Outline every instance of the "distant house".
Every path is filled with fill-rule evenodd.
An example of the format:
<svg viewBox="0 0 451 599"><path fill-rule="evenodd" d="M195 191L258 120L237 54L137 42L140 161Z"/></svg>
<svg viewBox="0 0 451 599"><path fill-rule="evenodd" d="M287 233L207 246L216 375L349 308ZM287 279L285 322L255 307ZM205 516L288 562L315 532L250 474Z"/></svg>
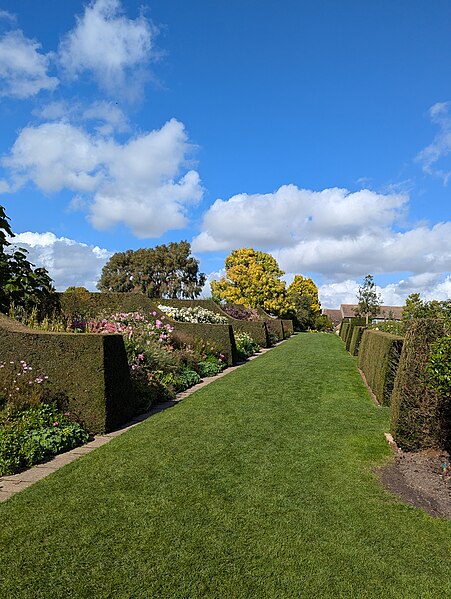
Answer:
<svg viewBox="0 0 451 599"><path fill-rule="evenodd" d="M357 304L341 304L340 309L324 309L323 313L333 321L336 327L343 319L355 317L358 306ZM379 313L371 321L375 323L387 320L393 320L400 321L402 318L402 314L403 306L381 306Z"/></svg>

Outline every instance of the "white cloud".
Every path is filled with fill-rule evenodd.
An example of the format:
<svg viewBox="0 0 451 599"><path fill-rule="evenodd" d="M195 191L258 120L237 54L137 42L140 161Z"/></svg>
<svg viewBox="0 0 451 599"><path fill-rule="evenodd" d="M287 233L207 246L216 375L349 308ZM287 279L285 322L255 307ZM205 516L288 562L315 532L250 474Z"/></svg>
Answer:
<svg viewBox="0 0 451 599"><path fill-rule="evenodd" d="M366 190L351 193L343 189L328 189L318 192L298 188L293 185L285 185L272 194L237 195L225 201L217 200L204 215L201 233L193 239L192 246L194 252L229 250L241 247L251 247L272 253L282 269L289 273L315 273L334 283L344 283L367 274L406 273L417 275L424 273L445 273L451 271L451 222L440 223L431 227L424 224L405 230L400 230L406 215L408 204L408 194L392 193L381 194ZM348 288L340 289L340 293L348 294Z"/></svg>
<svg viewBox="0 0 451 599"><path fill-rule="evenodd" d="M78 18L75 28L65 36L60 45L59 52L60 62L68 75L73 79L85 71L90 72L101 86L111 94L120 94L132 97L139 94L143 80L143 69L152 57L153 41L156 31L150 22L142 16L133 20L121 15L121 4L119 0L96 0L87 5L83 16Z"/></svg>
<svg viewBox="0 0 451 599"><path fill-rule="evenodd" d="M445 300L451 298L451 275L438 275L435 273L421 273L401 280L395 283L391 283L384 286L377 286L377 292L380 293L383 305L401 306L405 305L406 298L412 293L420 293L421 298L427 301L434 300ZM318 287L319 297L323 308L337 308L343 303L356 304L358 288L363 283L350 279L337 283L326 283Z"/></svg>
<svg viewBox="0 0 451 599"><path fill-rule="evenodd" d="M1 84L0 96L9 96L24 99L35 95L44 90L50 91L55 89L59 83L57 78L47 75L51 56L40 52L41 45L36 41L26 38L20 30L5 33L0 39L0 80Z"/></svg>
<svg viewBox="0 0 451 599"><path fill-rule="evenodd" d="M364 231L370 232L400 217L408 198L405 194L392 194L384 195L366 190L351 193L344 189L332 188L318 192L298 188L293 185L283 185L275 193L250 195L246 194L236 195L225 201L218 198L204 216L202 231L193 241L193 251L204 251L226 250L245 245L253 245L270 249L281 247L294 247L305 239L315 239L332 234L336 238L352 237Z"/></svg>
<svg viewBox="0 0 451 599"><path fill-rule="evenodd" d="M451 170L448 163L443 164L443 159L447 158L451 151L451 116L450 112L451 106L451 102L438 102L429 109L429 114L431 121L439 127L439 131L434 138L432 142L417 155L417 159L422 165L423 171L431 175L441 178L446 186L451 174Z"/></svg>
<svg viewBox="0 0 451 599"><path fill-rule="evenodd" d="M90 135L85 130L63 122L49 123L23 129L17 139L9 156L2 159L3 166L9 167L16 189L30 180L44 192L57 192L67 188L78 194L88 194L88 198L76 197L76 207L82 206L85 198L89 205L89 219L95 228L106 229L123 222L137 237L157 237L170 229L183 228L187 223L187 207L197 203L201 198L203 193L198 173L193 170L186 171L185 165L192 148L182 123L172 119L161 128L136 137L123 144L100 135Z"/></svg>
<svg viewBox="0 0 451 599"><path fill-rule="evenodd" d="M112 254L107 250L75 241L64 237L58 237L53 233L49 232L43 233L24 232L16 235L11 241L15 244L28 250L28 260L39 267L46 267L58 291L63 291L69 286L83 286L92 291L96 291L96 284L100 277L102 268Z"/></svg>

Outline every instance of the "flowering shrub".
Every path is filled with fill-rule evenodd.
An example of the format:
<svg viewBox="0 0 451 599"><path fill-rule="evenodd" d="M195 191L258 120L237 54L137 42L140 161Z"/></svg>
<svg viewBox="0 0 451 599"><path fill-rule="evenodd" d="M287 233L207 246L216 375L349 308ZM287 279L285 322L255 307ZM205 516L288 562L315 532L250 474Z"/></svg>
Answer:
<svg viewBox="0 0 451 599"><path fill-rule="evenodd" d="M245 360L260 350L259 346L248 333L243 331L235 333L235 339L239 360L241 361Z"/></svg>
<svg viewBox="0 0 451 599"><path fill-rule="evenodd" d="M13 474L62 452L67 451L86 442L89 436L80 424L70 421L68 412L63 413L58 408L55 402L48 404L44 403L40 405L26 409L12 412L8 410L0 419L0 476Z"/></svg>
<svg viewBox="0 0 451 599"><path fill-rule="evenodd" d="M201 323L214 324L228 324L228 320L227 317L215 313L205 308L198 306L177 308L175 307L163 305L159 305L158 308L176 321L183 322L187 322L197 324Z"/></svg>
<svg viewBox="0 0 451 599"><path fill-rule="evenodd" d="M384 321L370 326L371 329L393 334L398 335L404 337L406 333L408 326L408 322L404 321L391 321L387 320L389 321Z"/></svg>
<svg viewBox="0 0 451 599"><path fill-rule="evenodd" d="M222 310L232 317L239 320L254 321L260 321L261 319L256 309L254 308L247 308L243 306L225 305L222 306Z"/></svg>

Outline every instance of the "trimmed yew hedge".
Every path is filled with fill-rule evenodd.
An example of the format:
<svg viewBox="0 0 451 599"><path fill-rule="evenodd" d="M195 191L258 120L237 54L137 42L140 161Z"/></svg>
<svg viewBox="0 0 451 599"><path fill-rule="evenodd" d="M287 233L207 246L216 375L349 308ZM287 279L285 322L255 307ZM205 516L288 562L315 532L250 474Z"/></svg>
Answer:
<svg viewBox="0 0 451 599"><path fill-rule="evenodd" d="M124 343L121 335L110 335L58 333L31 329L0 314L0 359L6 361L15 361L24 360L37 371L48 375L50 388L57 394L63 396L67 401L67 409L93 433L102 433L110 431L131 419L135 411L135 402L131 384L130 375Z"/></svg>
<svg viewBox="0 0 451 599"><path fill-rule="evenodd" d="M366 328L365 326L354 326L352 329L352 333L349 346L349 353L353 356L357 356L359 352L359 349L363 333Z"/></svg>
<svg viewBox="0 0 451 599"><path fill-rule="evenodd" d="M156 304L161 304L176 307L202 307L227 318L229 322L232 326L234 331L247 332L261 347L265 348L271 345L266 325L264 321L250 321L235 319L222 310L220 306L211 300L189 300L167 299L154 300Z"/></svg>
<svg viewBox="0 0 451 599"><path fill-rule="evenodd" d="M365 376L367 382L379 402L383 405L390 406L395 378L399 362L404 339L401 337L375 330L364 329L360 345L358 357L358 366Z"/></svg>
<svg viewBox="0 0 451 599"><path fill-rule="evenodd" d="M414 319L411 323L406 335L392 396L390 417L391 423L390 430L395 440L402 449L408 451L416 451L429 448L442 448L449 449L451 424L446 414L450 398L441 399L439 395L428 386L425 368L429 358L432 344L445 335L445 328L442 320L432 319Z"/></svg>

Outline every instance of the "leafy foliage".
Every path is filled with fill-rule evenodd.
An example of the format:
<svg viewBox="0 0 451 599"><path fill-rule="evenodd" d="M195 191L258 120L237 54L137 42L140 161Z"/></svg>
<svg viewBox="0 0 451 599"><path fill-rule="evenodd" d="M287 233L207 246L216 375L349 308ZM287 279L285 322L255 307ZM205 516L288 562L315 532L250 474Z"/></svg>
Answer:
<svg viewBox="0 0 451 599"><path fill-rule="evenodd" d="M367 323L370 317L374 317L380 312L381 300L380 294L377 293L375 284L372 275L367 275L362 286L359 286L357 297L358 301L358 306L356 310L356 316L366 317Z"/></svg>
<svg viewBox="0 0 451 599"><path fill-rule="evenodd" d="M192 299L199 295L207 277L198 271L199 263L194 257L190 256L191 248L187 241L164 244L151 248L125 251L114 254L102 269L102 274L97 286L100 291L133 292L140 292L150 297L187 298Z"/></svg>
<svg viewBox="0 0 451 599"><path fill-rule="evenodd" d="M14 237L4 206L0 206L0 312L7 313L10 305L22 306L30 310L35 305L42 311L47 311L58 306L57 297L51 280L45 268L35 268L27 259L27 251L23 248L14 248L7 238ZM9 247L12 251L4 251Z"/></svg>
<svg viewBox="0 0 451 599"><path fill-rule="evenodd" d="M421 299L419 293L412 293L407 297L405 306L403 308L402 318L404 322L414 318L444 318L451 321L451 300L440 301L434 300L428 302Z"/></svg>
<svg viewBox="0 0 451 599"><path fill-rule="evenodd" d="M55 403L48 404L44 403L26 410L10 412L0 420L0 476L13 474L62 452L67 451L88 441L89 435L80 424L70 421L68 413L62 413Z"/></svg>
<svg viewBox="0 0 451 599"><path fill-rule="evenodd" d="M233 251L225 260L226 276L217 281L211 281L212 296L217 300L223 300L232 304L241 304L249 308L262 308L268 312L282 316L289 314L292 310L292 305L288 298L285 283L280 280L284 272L279 267L275 259L268 253L256 251L251 248L241 248Z"/></svg>

